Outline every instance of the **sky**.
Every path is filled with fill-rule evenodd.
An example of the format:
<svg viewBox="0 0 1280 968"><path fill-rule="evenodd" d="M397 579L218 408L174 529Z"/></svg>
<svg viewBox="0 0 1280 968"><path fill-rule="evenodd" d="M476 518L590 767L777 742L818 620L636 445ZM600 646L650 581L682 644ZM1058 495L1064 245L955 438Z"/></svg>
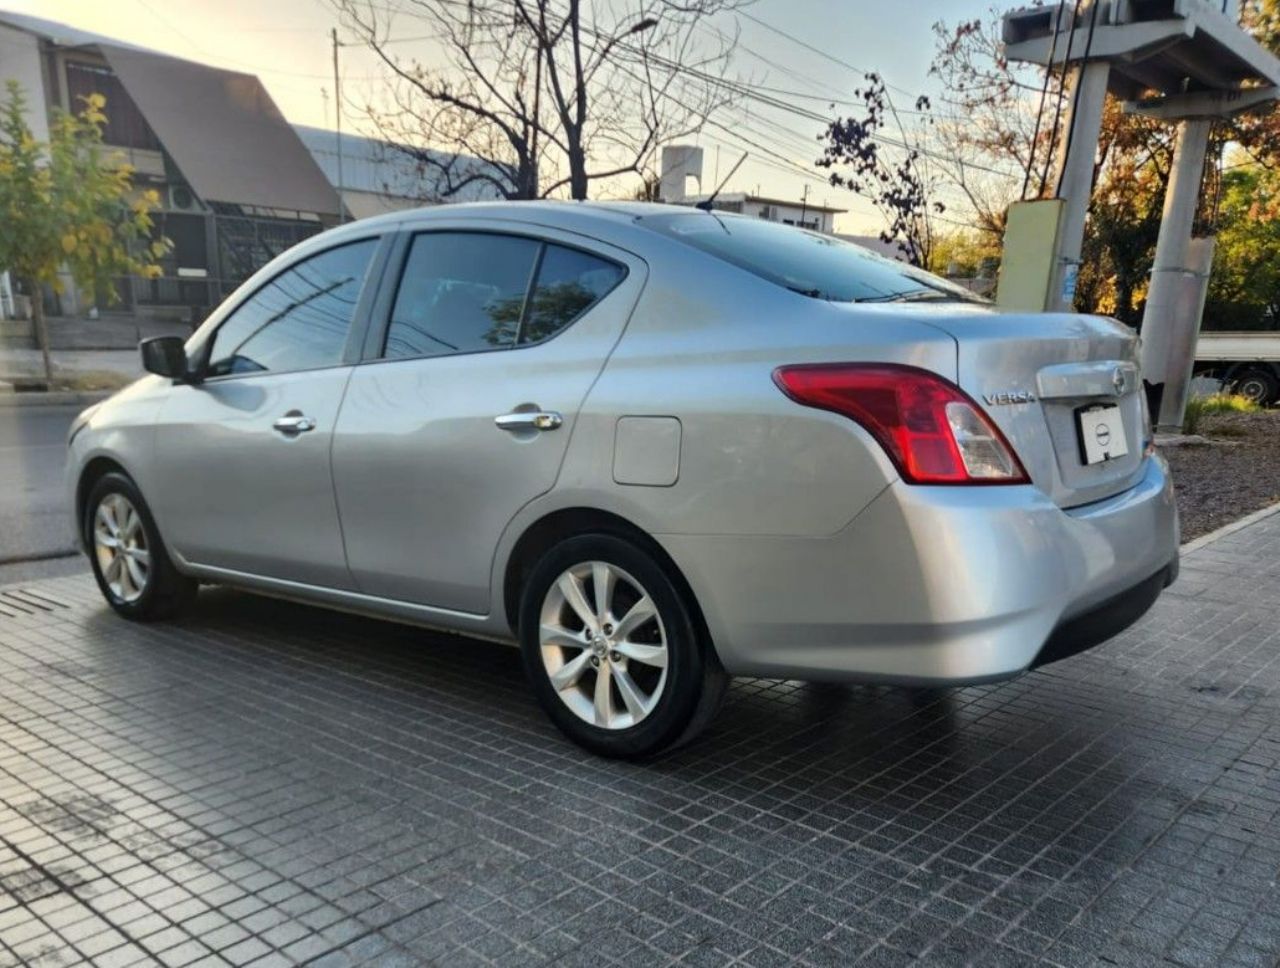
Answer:
<svg viewBox="0 0 1280 968"><path fill-rule="evenodd" d="M330 30L338 26L340 39L351 38L326 0L0 0L0 8L31 14L215 66L257 73L289 121L332 129L335 121ZM765 24L739 17L740 43L730 73L762 84L807 95L793 102L824 111L822 99L846 97L863 79L862 70L881 73L899 107L911 105L915 93L933 93L928 71L934 50L933 23L940 20L951 23L985 16L993 0L759 0L745 10ZM881 224L868 203L844 189L831 187L818 172L807 178L795 172L793 165L811 169L821 124L748 105L722 121L769 153L710 129L692 140L705 148L705 185L718 172L723 177L746 149L751 155L724 189L799 200L808 184L808 201L851 210L837 219L837 231L876 232ZM353 46L341 48L339 60L345 99L376 89L382 75L372 53ZM342 117L345 131L369 127L349 111ZM399 53L427 57L431 49L405 44ZM733 29L732 14L716 21L721 30Z"/></svg>

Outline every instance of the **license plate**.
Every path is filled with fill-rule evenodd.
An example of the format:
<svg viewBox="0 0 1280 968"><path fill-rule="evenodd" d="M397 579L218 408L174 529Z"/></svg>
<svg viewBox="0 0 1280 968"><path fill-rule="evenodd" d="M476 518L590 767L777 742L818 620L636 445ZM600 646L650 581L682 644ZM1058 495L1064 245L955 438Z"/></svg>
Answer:
<svg viewBox="0 0 1280 968"><path fill-rule="evenodd" d="M1076 411L1082 459L1086 465L1093 465L1124 456L1129 453L1121 412L1119 406L1105 406Z"/></svg>

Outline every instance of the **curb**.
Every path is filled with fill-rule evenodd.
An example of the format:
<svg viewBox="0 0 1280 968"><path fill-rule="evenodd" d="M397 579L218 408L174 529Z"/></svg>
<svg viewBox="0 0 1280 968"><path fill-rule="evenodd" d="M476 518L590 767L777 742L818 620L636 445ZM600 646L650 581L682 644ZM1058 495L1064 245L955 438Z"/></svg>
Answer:
<svg viewBox="0 0 1280 968"><path fill-rule="evenodd" d="M103 401L118 391L53 391L51 392L14 392L0 394L0 410L12 408L77 405L86 406Z"/></svg>
<svg viewBox="0 0 1280 968"><path fill-rule="evenodd" d="M1180 550L1182 554L1188 554L1237 532L1259 521L1280 513L1280 502L1245 516L1182 545Z"/></svg>
<svg viewBox="0 0 1280 968"><path fill-rule="evenodd" d="M51 551L35 552L30 554L7 557L0 557L0 567L5 567L13 565L64 559L76 557L82 554L82 550L75 548L68 548Z"/></svg>

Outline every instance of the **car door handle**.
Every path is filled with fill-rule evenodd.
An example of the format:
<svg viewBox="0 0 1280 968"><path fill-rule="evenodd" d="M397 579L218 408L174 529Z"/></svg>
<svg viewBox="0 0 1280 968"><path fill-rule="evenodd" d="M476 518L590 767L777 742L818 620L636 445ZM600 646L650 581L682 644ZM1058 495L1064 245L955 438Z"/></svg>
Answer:
<svg viewBox="0 0 1280 968"><path fill-rule="evenodd" d="M273 429L285 435L290 437L314 430L317 425L314 419L296 412L291 412L273 422Z"/></svg>
<svg viewBox="0 0 1280 968"><path fill-rule="evenodd" d="M522 431L527 430L548 431L557 429L563 424L563 418L560 413L552 411L516 411L495 417L495 424L501 429L508 431Z"/></svg>

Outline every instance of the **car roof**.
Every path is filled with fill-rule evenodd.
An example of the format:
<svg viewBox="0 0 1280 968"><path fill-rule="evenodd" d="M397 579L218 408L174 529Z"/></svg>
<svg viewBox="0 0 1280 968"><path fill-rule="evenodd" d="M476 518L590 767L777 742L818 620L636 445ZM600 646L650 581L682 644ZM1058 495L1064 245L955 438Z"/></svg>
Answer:
<svg viewBox="0 0 1280 968"><path fill-rule="evenodd" d="M695 210L687 207L649 202L625 201L583 201L523 200L519 201L494 201L440 204L386 213L350 224L366 228L381 228L390 224L474 217L568 226L596 221L617 225L646 217L687 213L693 214Z"/></svg>

